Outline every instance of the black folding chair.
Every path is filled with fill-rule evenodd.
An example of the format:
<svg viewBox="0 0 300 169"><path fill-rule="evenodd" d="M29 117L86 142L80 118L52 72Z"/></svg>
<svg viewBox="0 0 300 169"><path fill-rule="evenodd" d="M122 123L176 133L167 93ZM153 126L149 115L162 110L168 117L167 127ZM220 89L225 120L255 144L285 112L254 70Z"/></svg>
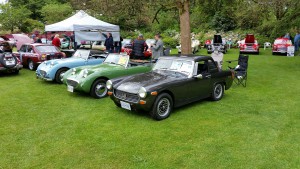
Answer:
<svg viewBox="0 0 300 169"><path fill-rule="evenodd" d="M247 55L239 55L239 56L238 60L230 60L225 62L228 62L230 65L230 63L238 61L238 65L235 67L234 68L229 66L228 67L235 72L235 76L234 81L237 85L243 85L243 87L246 87L247 81L247 74L248 62L249 56Z"/></svg>

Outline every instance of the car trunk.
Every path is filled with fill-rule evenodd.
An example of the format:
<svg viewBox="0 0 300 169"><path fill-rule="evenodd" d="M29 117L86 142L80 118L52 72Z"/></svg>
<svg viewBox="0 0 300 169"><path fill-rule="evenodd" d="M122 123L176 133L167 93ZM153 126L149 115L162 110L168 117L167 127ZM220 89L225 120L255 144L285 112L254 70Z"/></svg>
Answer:
<svg viewBox="0 0 300 169"><path fill-rule="evenodd" d="M248 46L253 46L251 45L255 44L255 39L254 35L247 35L245 39L245 44Z"/></svg>

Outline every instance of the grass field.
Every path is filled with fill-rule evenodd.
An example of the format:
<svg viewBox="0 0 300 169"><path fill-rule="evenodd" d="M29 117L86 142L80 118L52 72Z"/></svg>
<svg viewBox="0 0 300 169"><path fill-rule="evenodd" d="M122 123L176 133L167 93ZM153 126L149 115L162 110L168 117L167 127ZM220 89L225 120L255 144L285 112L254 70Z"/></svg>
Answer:
<svg viewBox="0 0 300 169"><path fill-rule="evenodd" d="M300 57L289 58L282 56L272 56L270 50L261 50L261 55L251 55L249 59L248 83L246 88L239 86L233 85L231 89L225 92L224 98L218 102L204 100L175 110L168 119L161 121L154 121L146 114L127 111L116 107L109 98L98 100L83 94L67 92L66 86L43 81L35 79L35 72L25 69L21 70L19 75L0 75L0 169L14 168L156 168L259 168L263 169L274 168L300 168ZM231 50L225 55L224 60L236 59L238 55L238 50ZM200 53L206 54L203 48Z"/></svg>

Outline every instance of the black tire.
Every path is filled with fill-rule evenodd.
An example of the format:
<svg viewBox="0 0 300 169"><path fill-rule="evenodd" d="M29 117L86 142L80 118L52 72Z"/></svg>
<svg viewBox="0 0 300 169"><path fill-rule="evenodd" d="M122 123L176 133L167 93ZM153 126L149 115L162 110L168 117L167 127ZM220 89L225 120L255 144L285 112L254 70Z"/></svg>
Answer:
<svg viewBox="0 0 300 169"><path fill-rule="evenodd" d="M272 55L275 55L274 51L273 53L272 51Z"/></svg>
<svg viewBox="0 0 300 169"><path fill-rule="evenodd" d="M106 88L106 84L107 80L103 79L99 79L95 81L92 86L90 91L90 95L95 98L100 99L98 98L103 98L107 96L108 89Z"/></svg>
<svg viewBox="0 0 300 169"><path fill-rule="evenodd" d="M157 97L150 113L151 117L157 120L161 120L165 119L169 117L171 112L172 112L173 106L173 102L172 98L169 94L165 93L162 93Z"/></svg>
<svg viewBox="0 0 300 169"><path fill-rule="evenodd" d="M28 59L28 62L27 60L29 70L30 70L34 71L36 68L36 66L32 60Z"/></svg>
<svg viewBox="0 0 300 169"><path fill-rule="evenodd" d="M224 85L220 83L216 83L218 84L215 84L213 88L211 97L213 101L216 101L221 100L224 94Z"/></svg>
<svg viewBox="0 0 300 169"><path fill-rule="evenodd" d="M1 53L0 56L0 62L3 66L4 67L9 69L15 67L17 64L17 59L13 54L12 57L14 61L14 64L12 65L7 65L5 60L4 62L5 54L5 53Z"/></svg>
<svg viewBox="0 0 300 169"><path fill-rule="evenodd" d="M63 74L69 69L66 68L62 68L58 70L55 75L55 81L60 84L62 84L63 83L62 78Z"/></svg>

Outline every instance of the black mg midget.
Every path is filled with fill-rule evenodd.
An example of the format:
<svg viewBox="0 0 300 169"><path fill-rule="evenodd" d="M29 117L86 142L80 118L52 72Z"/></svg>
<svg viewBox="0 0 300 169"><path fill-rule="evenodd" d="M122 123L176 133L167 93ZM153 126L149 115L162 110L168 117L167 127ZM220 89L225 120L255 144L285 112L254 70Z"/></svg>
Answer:
<svg viewBox="0 0 300 169"><path fill-rule="evenodd" d="M195 57L161 57L150 72L109 80L108 80L106 85L109 91L108 93L110 97L118 107L121 107L128 110L143 111L149 112L152 117L157 120L161 120L167 118L170 114L173 108L181 106L206 98L210 97L215 101L222 99L225 90L229 89L233 83L234 73L228 70L224 71L218 69L218 67L212 58L208 56L197 56Z"/></svg>

